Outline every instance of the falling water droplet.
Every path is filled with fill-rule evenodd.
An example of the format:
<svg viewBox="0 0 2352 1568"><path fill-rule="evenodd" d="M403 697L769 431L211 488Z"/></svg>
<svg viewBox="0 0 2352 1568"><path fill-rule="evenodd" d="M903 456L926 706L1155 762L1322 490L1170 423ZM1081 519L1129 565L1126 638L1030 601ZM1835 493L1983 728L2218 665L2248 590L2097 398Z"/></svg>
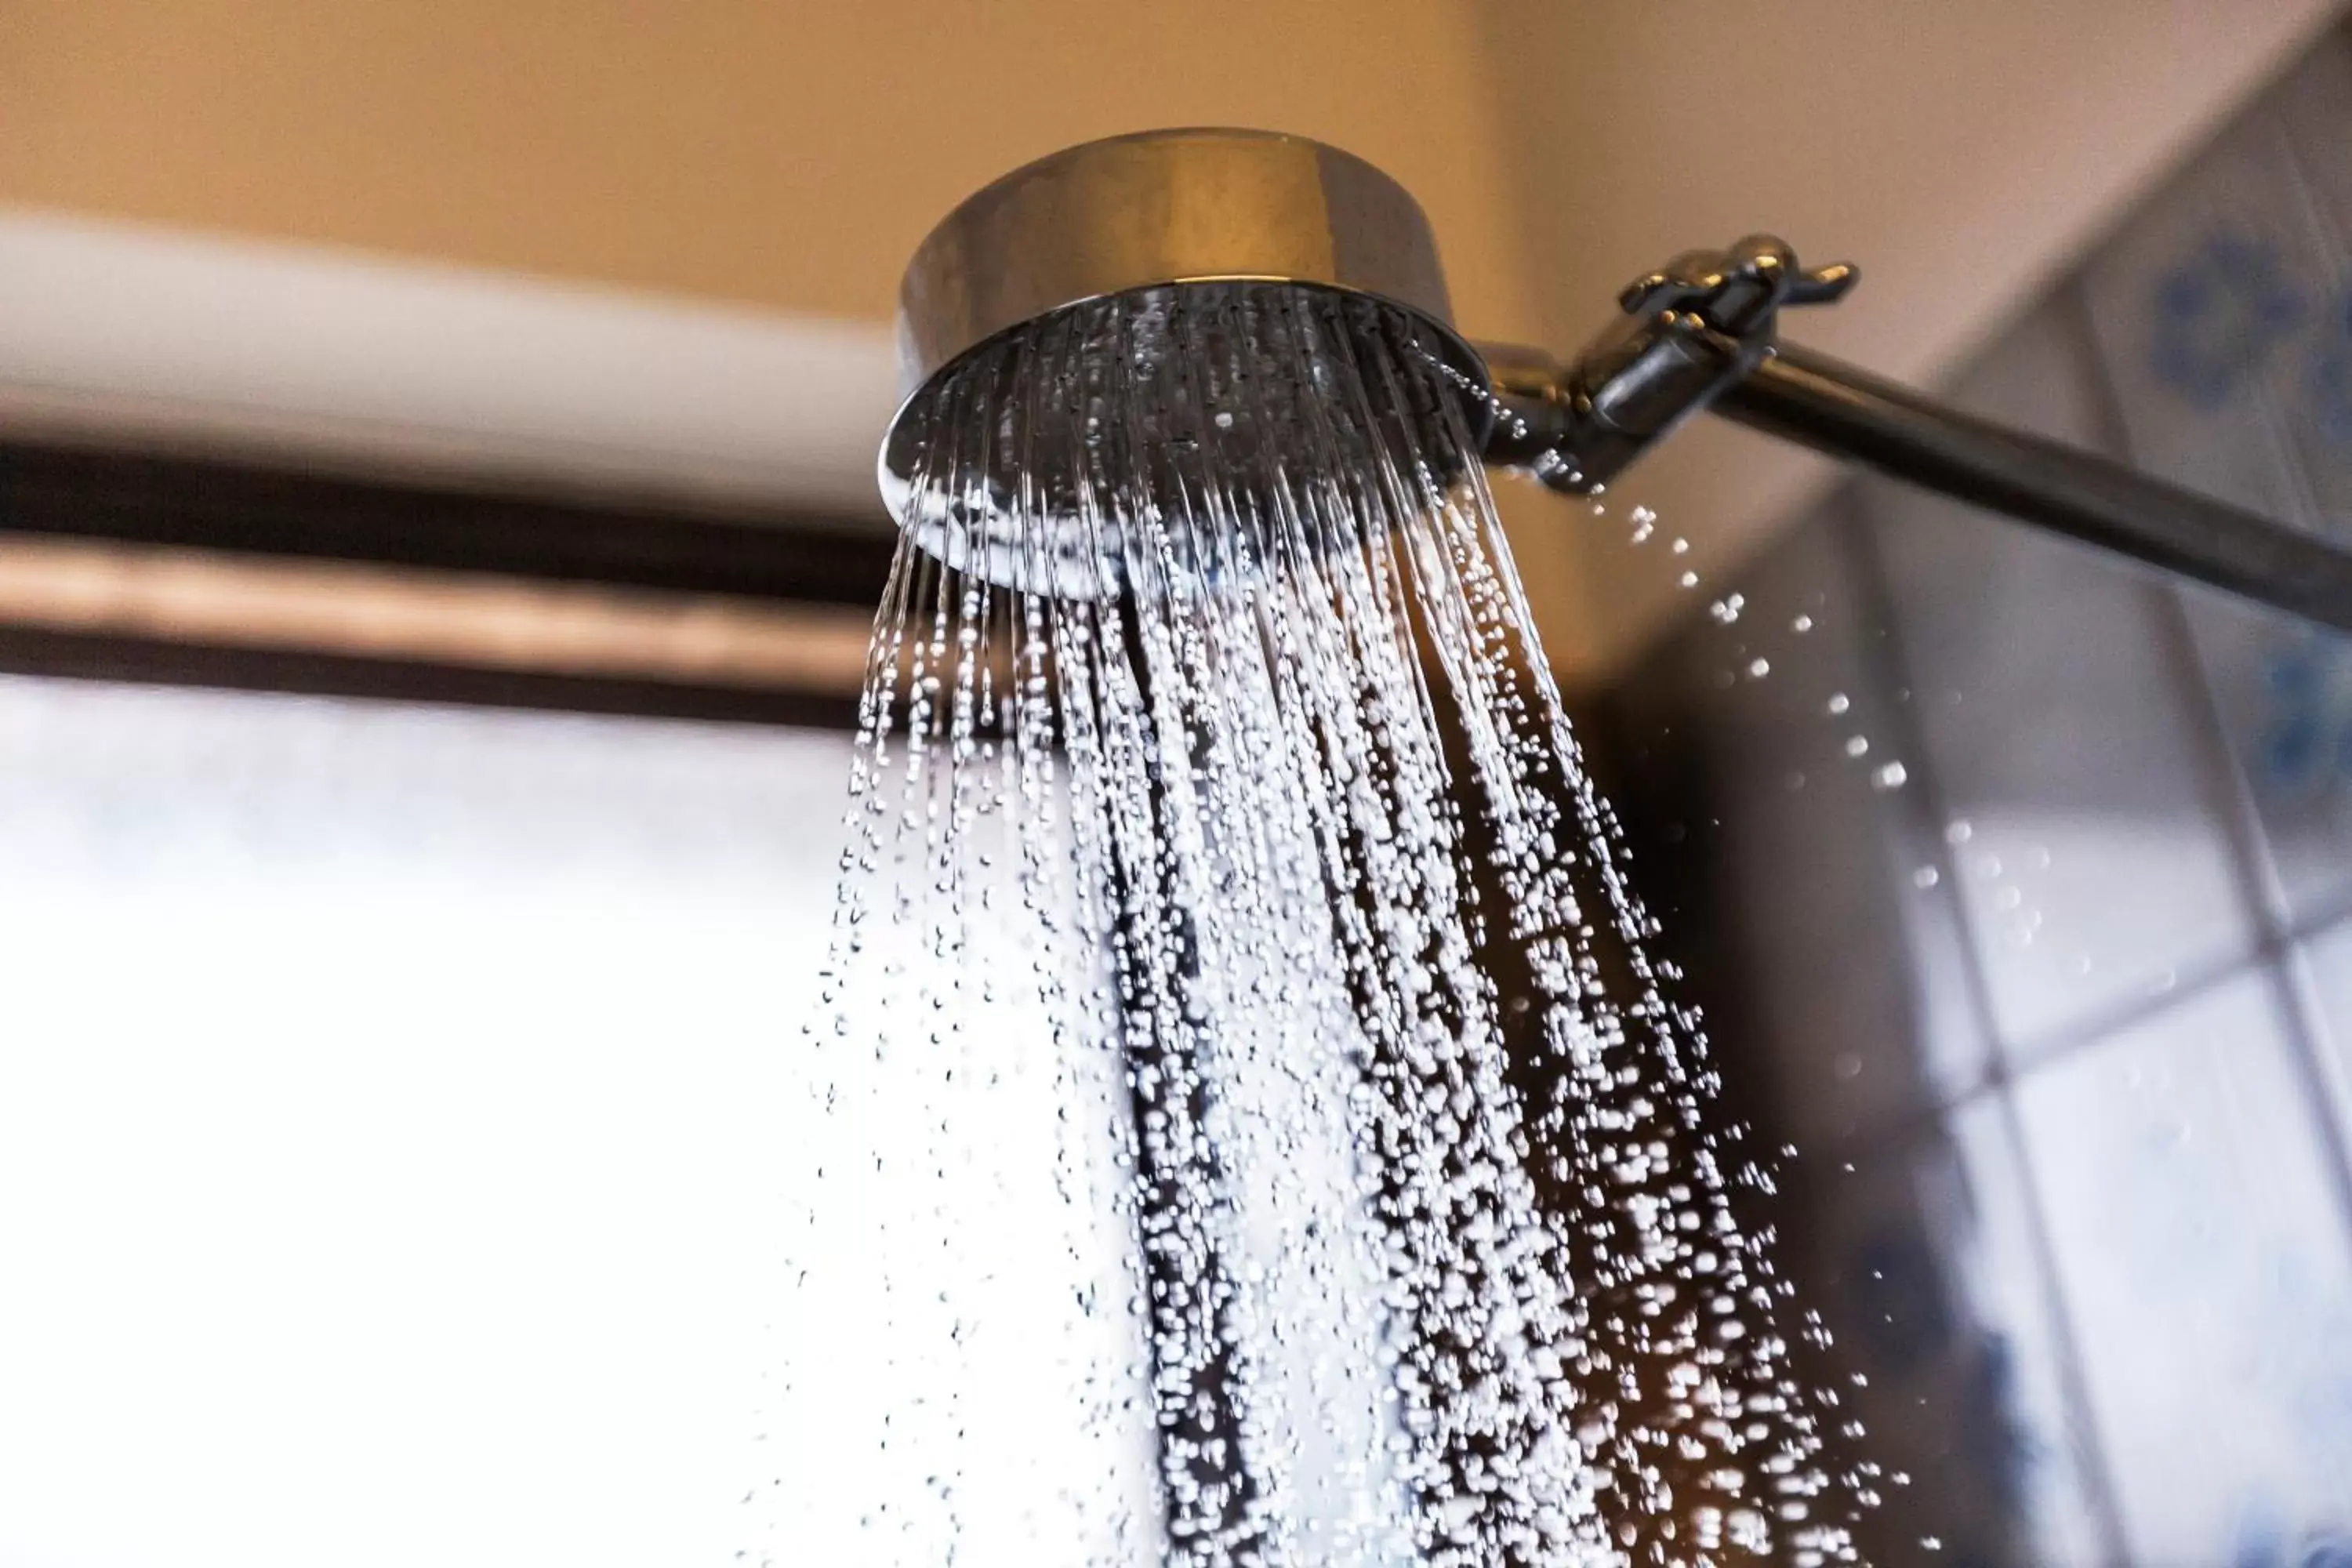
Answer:
<svg viewBox="0 0 2352 1568"><path fill-rule="evenodd" d="M904 1560L943 1561L993 1516L1078 1520L1123 1561L1154 1531L1174 1563L1670 1560L1701 1550L1859 1561L1827 1500L1846 1484L1821 1463L1830 1391L1805 1388L1769 1307L1784 1294L1768 1236L1743 1230L1735 1184L1771 1184L1718 1101L1708 1047L1627 875L1616 817L1585 774L1444 369L1362 303L1248 283L1082 304L982 344L940 384L928 428L862 699L831 990L844 1012L819 1047L838 1094L826 1194L852 1280L888 1281L861 1303L888 1364L858 1369L857 1393L805 1416L827 1445L870 1442L884 1485L871 1497L773 1490L891 1532ZM986 1031L987 995L1027 975L1051 1017L1051 1050L1008 1050ZM970 1505L980 1477L1019 1476L1011 1415L1074 1437L1033 1467L1037 1491ZM1042 1183L1060 1196L1035 1257L992 1254L1015 1193ZM1147 1485L1121 1489L1108 1475L1129 1452L1150 1455ZM1561 1076L1541 1095L1519 1087L1538 1056ZM852 1016L889 1050L844 1050ZM1516 966L1507 1002L1486 963L1503 948ZM1008 1082L1045 1074L1028 1118ZM1667 1484L1661 1454L1711 1481ZM984 1391L1021 1385L1022 1412Z"/></svg>

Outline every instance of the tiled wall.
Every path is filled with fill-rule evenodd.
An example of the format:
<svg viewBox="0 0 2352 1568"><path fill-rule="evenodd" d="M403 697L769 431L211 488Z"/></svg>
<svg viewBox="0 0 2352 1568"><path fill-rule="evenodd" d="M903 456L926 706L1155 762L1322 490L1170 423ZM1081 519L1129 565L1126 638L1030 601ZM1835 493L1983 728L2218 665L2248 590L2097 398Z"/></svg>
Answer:
<svg viewBox="0 0 2352 1568"><path fill-rule="evenodd" d="M1620 696L1620 733L1668 915L1706 952L1719 1041L1769 1132L1796 1144L1789 1224L1880 1455L1912 1475L1876 1526L1881 1562L2344 1568L2352 1551L2352 645L1889 482L1861 480L1838 496L1701 616ZM1948 389L1958 403L2352 541L2352 35L2338 35L2269 93Z"/></svg>

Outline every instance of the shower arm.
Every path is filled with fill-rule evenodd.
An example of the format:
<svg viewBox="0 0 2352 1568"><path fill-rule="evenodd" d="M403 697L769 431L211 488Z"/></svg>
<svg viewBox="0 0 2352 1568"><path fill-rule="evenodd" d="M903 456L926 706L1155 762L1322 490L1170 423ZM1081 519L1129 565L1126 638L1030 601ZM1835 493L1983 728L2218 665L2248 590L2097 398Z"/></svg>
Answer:
<svg viewBox="0 0 2352 1568"><path fill-rule="evenodd" d="M1570 365L1524 348L1484 345L1498 415L1485 454L1489 462L1530 472L1554 489L1589 495L1612 480L1654 442L1701 409L2344 632L2352 632L2352 550L2081 450L1974 417L1828 356L1776 341L1780 310L1841 300L1859 277L1847 264L1803 271L1784 242L1759 235L1722 252L1690 252L1629 287L1619 300L1624 314Z"/></svg>

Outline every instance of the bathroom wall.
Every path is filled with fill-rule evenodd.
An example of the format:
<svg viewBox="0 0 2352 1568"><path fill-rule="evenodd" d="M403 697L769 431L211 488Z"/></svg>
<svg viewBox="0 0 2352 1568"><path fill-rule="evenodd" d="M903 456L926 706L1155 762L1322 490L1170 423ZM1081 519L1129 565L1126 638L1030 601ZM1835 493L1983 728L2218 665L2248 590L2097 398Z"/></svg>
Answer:
<svg viewBox="0 0 2352 1568"><path fill-rule="evenodd" d="M1809 259L1860 262L1864 285L1838 308L1791 320L1790 335L1902 380L1947 376L2053 277L2345 11L2340 0L1974 0L1965 5L1867 4L1850 0L1681 0L1667 23L1652 5L1484 0L1470 11L1486 43L1517 216L1544 344L1571 351L1598 331L1619 289L1675 254L1761 230L1783 235ZM1701 571L1731 571L1832 481L1823 461L1720 422L1701 422L1651 456L1624 487L1675 520ZM1612 538L1562 520L1585 623L1553 650L1601 676L1624 665L1673 618L1674 579L1613 572Z"/></svg>
<svg viewBox="0 0 2352 1568"><path fill-rule="evenodd" d="M1720 1047L1769 1142L1793 1143L1787 1221L1877 1453L1912 1476L1879 1525L1878 1562L2313 1567L2352 1561L2352 646L1894 483L1849 482L1747 570L1685 589L1682 627L1615 696L1616 731L1646 883L1694 952ZM2352 542L2352 35L2337 32L2109 233L1949 384L1958 402ZM1620 569L1670 574L1671 517Z"/></svg>
<svg viewBox="0 0 2352 1568"><path fill-rule="evenodd" d="M851 5L425 0L364 7L239 0L119 5L11 0L0 26L0 417L19 411L29 334L44 393L97 390L72 411L150 432L160 404L221 441L247 427L282 442L292 415L237 401L256 384L320 405L353 444L394 419L415 455L429 431L465 433L455 457L507 462L573 463L572 478L611 482L618 449L640 481L712 473L832 498L866 486L874 441L891 405L887 321L898 269L928 226L978 184L1061 144L1157 124L1255 123L1332 140L1376 162L1417 195L1440 233L1459 319L1477 335L1571 348L1595 329L1622 281L1679 249L1779 226L1811 254L1850 253L1872 268L1872 283L1814 335L1898 375L1945 367L2113 210L2294 51L2344 0L1989 0L1942 7L1855 0L1684 0L1666 26L1648 5L1557 0L1213 0L1171 9L1045 0L950 7L919 0ZM1656 632L1674 595L1608 574L1564 503L1520 493L1514 529L1549 653L1569 679L1599 679ZM1799 503L1822 469L1733 432L1696 430L1657 457L1643 482L1681 514L1699 556L1730 564ZM48 288L9 251L13 225L66 219L69 289ZM829 410L777 385L794 374L837 394Z"/></svg>

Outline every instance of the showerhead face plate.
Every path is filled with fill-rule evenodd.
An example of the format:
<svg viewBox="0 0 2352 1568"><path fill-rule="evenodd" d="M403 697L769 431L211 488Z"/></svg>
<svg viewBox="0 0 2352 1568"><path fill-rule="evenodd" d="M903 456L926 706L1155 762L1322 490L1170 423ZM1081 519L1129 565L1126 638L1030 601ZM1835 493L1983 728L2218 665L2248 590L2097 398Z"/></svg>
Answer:
<svg viewBox="0 0 2352 1568"><path fill-rule="evenodd" d="M1002 586L1078 598L1172 593L1248 581L1295 555L1348 546L1357 520L1388 516L1427 486L1444 491L1462 480L1477 446L1465 432L1475 373L1448 360L1449 340L1406 309L1346 291L1294 283L1212 282L1151 288L1066 307L992 338L926 384L893 427L883 467L887 500L915 543L954 568ZM1326 494L1343 474L1362 488L1357 495Z"/></svg>
<svg viewBox="0 0 2352 1568"><path fill-rule="evenodd" d="M1462 478L1464 444L1437 438L1441 417L1467 424L1474 454L1494 410L1483 363L1454 330L1430 228L1409 194L1363 161L1307 139L1254 131L1163 131L1083 144L1030 164L968 198L919 247L901 289L900 337L908 395L885 441L878 474L887 503L917 544L961 570L1001 585L1086 597L1227 581L1268 563L1244 532L1250 516L1276 504L1284 452L1366 457L1405 437L1442 484Z"/></svg>

